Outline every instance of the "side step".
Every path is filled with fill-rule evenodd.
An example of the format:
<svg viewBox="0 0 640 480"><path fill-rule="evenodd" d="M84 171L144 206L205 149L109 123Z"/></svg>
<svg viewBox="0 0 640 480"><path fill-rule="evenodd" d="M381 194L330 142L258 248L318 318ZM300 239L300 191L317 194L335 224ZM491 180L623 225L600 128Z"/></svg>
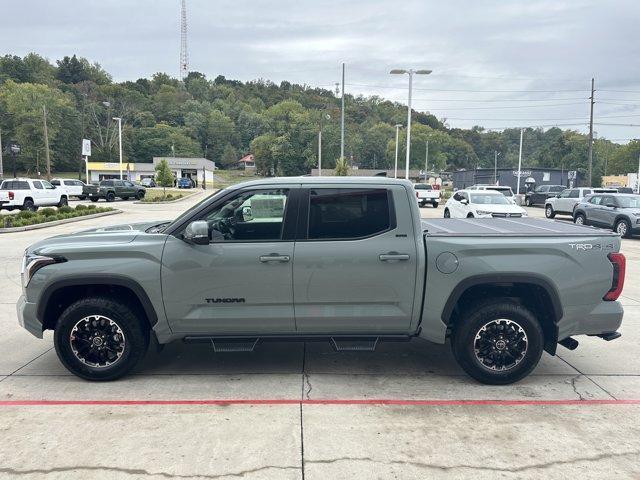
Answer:
<svg viewBox="0 0 640 480"><path fill-rule="evenodd" d="M354 351L374 351L380 338L378 337L336 337L331 337L331 343L337 352Z"/></svg>
<svg viewBox="0 0 640 480"><path fill-rule="evenodd" d="M215 353L238 352L253 352L260 338L226 338L204 337L185 337L184 341L188 343L211 343Z"/></svg>
<svg viewBox="0 0 640 480"><path fill-rule="evenodd" d="M597 336L607 341L611 341L621 337L621 333L616 331L617 332L611 332L598 335Z"/></svg>

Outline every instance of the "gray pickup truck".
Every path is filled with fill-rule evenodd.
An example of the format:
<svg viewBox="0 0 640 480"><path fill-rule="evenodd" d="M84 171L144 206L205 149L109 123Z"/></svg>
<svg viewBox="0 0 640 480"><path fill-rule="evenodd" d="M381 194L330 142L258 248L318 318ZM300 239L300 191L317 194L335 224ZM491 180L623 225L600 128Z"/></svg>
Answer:
<svg viewBox="0 0 640 480"><path fill-rule="evenodd" d="M123 225L53 237L31 246L25 253L22 277L23 293L17 305L19 323L40 339L46 329L54 330L54 344L60 360L74 374L90 380L113 380L126 374L143 358L150 342L164 344L176 340L212 343L217 351L251 351L259 342L276 339L329 340L337 350L372 350L380 341L420 338L441 344L450 341L456 360L471 377L488 384L507 384L521 379L535 368L544 350L553 355L558 344L573 349L578 345L573 335L588 334L611 340L618 337L624 309L617 300L624 283L625 259L619 252L621 238L612 232L540 219L421 219L413 187L408 181L376 178L321 178L301 177L254 181L227 188L199 203L171 222Z"/></svg>

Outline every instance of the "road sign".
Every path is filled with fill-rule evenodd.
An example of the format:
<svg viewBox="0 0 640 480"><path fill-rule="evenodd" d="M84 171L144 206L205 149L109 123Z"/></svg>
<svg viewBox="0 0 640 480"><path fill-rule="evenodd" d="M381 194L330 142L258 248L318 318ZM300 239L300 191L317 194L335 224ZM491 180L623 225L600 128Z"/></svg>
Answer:
<svg viewBox="0 0 640 480"><path fill-rule="evenodd" d="M568 171L568 179L571 180L576 180L577 176L577 171Z"/></svg>
<svg viewBox="0 0 640 480"><path fill-rule="evenodd" d="M82 142L82 156L91 156L91 141L88 139L83 139Z"/></svg>

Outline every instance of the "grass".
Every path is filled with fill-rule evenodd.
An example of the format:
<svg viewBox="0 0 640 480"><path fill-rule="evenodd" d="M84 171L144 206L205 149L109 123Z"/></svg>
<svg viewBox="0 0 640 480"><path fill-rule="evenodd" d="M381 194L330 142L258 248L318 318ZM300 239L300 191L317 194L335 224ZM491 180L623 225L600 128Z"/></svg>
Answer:
<svg viewBox="0 0 640 480"><path fill-rule="evenodd" d="M213 182L213 188L220 189L239 183L263 178L263 176L255 175L251 172L247 172L239 170L216 170L214 174L216 178ZM206 186L210 189L210 184Z"/></svg>
<svg viewBox="0 0 640 480"><path fill-rule="evenodd" d="M0 220L0 228L22 227L32 225L46 223L54 221L84 216L111 211L115 209L108 207L97 207L94 205L83 205L81 204L74 208L67 206L61 207L56 209L52 208L42 208L35 212L24 210L14 215L3 216Z"/></svg>

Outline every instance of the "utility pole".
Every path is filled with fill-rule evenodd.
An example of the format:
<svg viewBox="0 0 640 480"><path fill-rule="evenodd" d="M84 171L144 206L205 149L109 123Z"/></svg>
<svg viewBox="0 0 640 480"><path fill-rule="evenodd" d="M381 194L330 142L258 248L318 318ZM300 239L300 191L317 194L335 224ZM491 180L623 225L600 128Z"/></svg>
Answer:
<svg viewBox="0 0 640 480"><path fill-rule="evenodd" d="M50 160L49 143L47 123L47 118L46 105L43 105L44 130L45 144L45 154L46 162L47 176L47 180L51 180L51 169Z"/></svg>
<svg viewBox="0 0 640 480"><path fill-rule="evenodd" d="M406 156L405 175L405 179L409 180L410 156L411 128L412 92L412 88L413 70L409 70L408 74L409 74L408 104L407 124L406 141Z"/></svg>
<svg viewBox="0 0 640 480"><path fill-rule="evenodd" d="M591 187L592 185L593 155L593 122L594 100L594 78L592 78L591 81L590 112L589 133L588 159L588 184L587 186Z"/></svg>
<svg viewBox="0 0 640 480"><path fill-rule="evenodd" d="M524 129L521 129L520 136L519 158L518 164L517 185L517 193L519 196L520 192L521 169L522 161L522 157L523 139L523 135Z"/></svg>
<svg viewBox="0 0 640 480"><path fill-rule="evenodd" d="M120 117L113 117L113 120L116 120L118 122L119 140L119 177L121 181L123 178L123 167L122 162L123 158L122 145L122 118ZM173 144L172 146L172 151L173 149ZM175 157L175 153L174 151L174 155Z"/></svg>
<svg viewBox="0 0 640 480"><path fill-rule="evenodd" d="M500 154L497 150L494 150L494 184L497 184L497 159Z"/></svg>
<svg viewBox="0 0 640 480"><path fill-rule="evenodd" d="M429 147L429 142L427 139L426 143L425 162L425 183L428 183L428 173L427 175L428 167Z"/></svg>
<svg viewBox="0 0 640 480"><path fill-rule="evenodd" d="M0 178L4 177L3 176L3 159L2 155L3 151L2 142L2 131L0 128Z"/></svg>
<svg viewBox="0 0 640 480"><path fill-rule="evenodd" d="M322 176L321 168L322 162L321 164L322 156L322 127L321 125L319 130L318 137L318 176Z"/></svg>
<svg viewBox="0 0 640 480"><path fill-rule="evenodd" d="M636 192L640 194L640 156L639 154L638 163L638 169L636 181Z"/></svg>
<svg viewBox="0 0 640 480"><path fill-rule="evenodd" d="M345 131L345 127L344 123L345 119L345 64L343 61L342 66L342 83L341 106L341 152L340 157L344 159L344 150L345 142L344 144Z"/></svg>
<svg viewBox="0 0 640 480"><path fill-rule="evenodd" d="M399 144L398 145L399 139L399 129L400 129L402 125L401 124L397 124L395 125L396 129L395 151L395 159L394 176L397 180L398 164L398 162Z"/></svg>

